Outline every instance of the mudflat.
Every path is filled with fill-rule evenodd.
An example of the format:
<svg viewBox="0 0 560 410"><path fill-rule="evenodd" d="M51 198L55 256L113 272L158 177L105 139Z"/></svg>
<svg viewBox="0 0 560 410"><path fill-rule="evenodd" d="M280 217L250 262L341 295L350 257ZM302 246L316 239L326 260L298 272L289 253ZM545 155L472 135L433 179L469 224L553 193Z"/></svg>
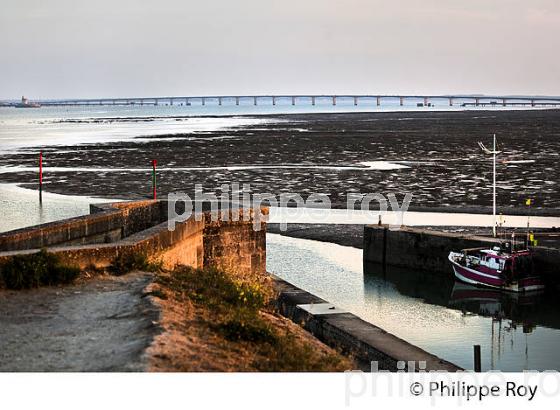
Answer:
<svg viewBox="0 0 560 410"><path fill-rule="evenodd" d="M158 166L165 169L158 172L158 188L161 196L171 192L194 192L194 184L202 184L206 192L219 192L220 184L249 183L253 192L270 193L295 192L305 197L312 193L328 193L333 203L345 203L347 192L394 194L413 193L412 207L460 207L464 209L492 205L492 160L480 151L478 140L490 147L493 133L497 135L499 143L498 185L499 203L503 208L523 208L526 197L534 198L533 208L560 208L559 176L560 172L560 110L488 111L300 114L263 116L270 119L269 123L213 132L142 137L122 142L45 148L45 190L58 193L127 198L148 197L151 193L151 160L157 159ZM37 146L2 158L4 165L35 167ZM29 187L37 187L37 173L33 171L0 173L0 182L16 182ZM372 169L362 162L385 161L401 166L387 169ZM61 167L57 172L49 172L49 167ZM92 168L90 172L71 168ZM139 172L130 171L139 168L144 170Z"/></svg>

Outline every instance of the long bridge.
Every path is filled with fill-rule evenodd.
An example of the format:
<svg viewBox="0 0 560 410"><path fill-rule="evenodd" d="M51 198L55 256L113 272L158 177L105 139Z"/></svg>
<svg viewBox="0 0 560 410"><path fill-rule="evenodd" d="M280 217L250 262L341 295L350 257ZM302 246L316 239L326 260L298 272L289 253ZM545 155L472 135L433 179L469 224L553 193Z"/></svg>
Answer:
<svg viewBox="0 0 560 410"><path fill-rule="evenodd" d="M560 106L560 96L517 96L483 95L369 95L335 94L314 95L308 94L299 94L297 95L241 95L175 96L115 98L71 99L55 99L36 100L32 102L44 106L81 106L98 105L102 106L109 105L136 105L140 106L149 105L184 105L188 106L193 103L204 106L208 104L216 104L220 106L225 103L240 105L252 105L267 104L276 105L281 101L291 103L291 105L306 104L316 105L317 103L326 101L334 106L341 100L350 101L354 105L367 104L379 106L390 101L404 107L405 102L414 103L418 106L433 106L435 101L451 106L458 105L466 107L471 106ZM0 104L6 106L22 106L20 102L5 102Z"/></svg>

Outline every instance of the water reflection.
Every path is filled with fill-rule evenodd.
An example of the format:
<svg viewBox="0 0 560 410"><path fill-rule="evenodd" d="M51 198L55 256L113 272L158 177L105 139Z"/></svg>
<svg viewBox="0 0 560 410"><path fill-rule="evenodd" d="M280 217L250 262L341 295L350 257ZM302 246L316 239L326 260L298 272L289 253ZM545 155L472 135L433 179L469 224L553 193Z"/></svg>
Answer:
<svg viewBox="0 0 560 410"><path fill-rule="evenodd" d="M43 192L43 202L39 203L39 193L35 190L22 188L14 184L0 184L0 213L4 216L0 218L0 233L29 226L50 222L82 215L89 214L89 204L116 201L106 199L78 196L69 196Z"/></svg>
<svg viewBox="0 0 560 410"><path fill-rule="evenodd" d="M476 335L462 330L463 324L470 323L472 318L489 318L489 333L482 345L486 350L483 366L486 370L507 370L540 369L538 370L558 369L559 362L557 353L553 345L560 340L560 319L558 315L560 304L554 294L541 291L519 294L472 286L455 280L451 275L447 276L392 267L383 268L379 265L364 263L364 283L365 292L375 292L380 280L391 283L400 294L420 300L426 304L436 305L459 311L463 319L457 327L448 330L454 335L450 341L457 343L457 333L464 335L465 340L458 344L466 344L464 351L468 352L468 344L479 344Z"/></svg>
<svg viewBox="0 0 560 410"><path fill-rule="evenodd" d="M560 354L556 351L560 336L559 300L550 294L516 295L473 287L455 282L452 274L445 276L396 268L383 269L378 265L362 263L362 250L354 248L268 234L267 268L295 285L305 289L428 351L468 369L473 367L473 344L482 345L482 370L498 369L503 371L538 370L560 370Z"/></svg>
<svg viewBox="0 0 560 410"><path fill-rule="evenodd" d="M365 262L364 267L364 280L366 291L370 283L375 284L380 278L393 284L401 294L419 299L426 303L459 310L464 315L474 314L491 318L496 321L509 320L516 326L521 326L526 333L530 333L537 325L560 329L560 304L554 294L541 291L522 293L503 292L498 290L469 285L456 280L451 275L447 276L393 267L388 267L384 269L379 265Z"/></svg>

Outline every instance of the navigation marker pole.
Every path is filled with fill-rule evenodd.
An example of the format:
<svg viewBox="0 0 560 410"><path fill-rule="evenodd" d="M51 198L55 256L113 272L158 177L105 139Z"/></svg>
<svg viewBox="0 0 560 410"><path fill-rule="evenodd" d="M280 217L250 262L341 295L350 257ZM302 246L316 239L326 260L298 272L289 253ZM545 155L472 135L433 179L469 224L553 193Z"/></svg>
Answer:
<svg viewBox="0 0 560 410"><path fill-rule="evenodd" d="M157 200L157 193L156 176L156 172L157 160L152 160L152 168L153 166L152 175L152 184L153 196L153 200Z"/></svg>
<svg viewBox="0 0 560 410"><path fill-rule="evenodd" d="M474 356L474 371L478 373L482 372L481 371L481 346L479 345L475 345L473 346Z"/></svg>
<svg viewBox="0 0 560 410"><path fill-rule="evenodd" d="M42 194L43 176L43 155L42 151L40 151L39 160L39 203L42 204Z"/></svg>
<svg viewBox="0 0 560 410"><path fill-rule="evenodd" d="M529 197L526 201L526 205L528 206L527 221L527 248L529 245L529 243L532 243L534 238L531 238L532 235L530 233L530 211L532 203L532 199L530 198Z"/></svg>

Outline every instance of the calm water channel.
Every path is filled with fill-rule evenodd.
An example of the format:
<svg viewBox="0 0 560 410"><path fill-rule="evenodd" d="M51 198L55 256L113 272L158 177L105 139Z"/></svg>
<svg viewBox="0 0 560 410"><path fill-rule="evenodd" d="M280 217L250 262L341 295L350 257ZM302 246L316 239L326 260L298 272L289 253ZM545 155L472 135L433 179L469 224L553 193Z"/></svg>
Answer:
<svg viewBox="0 0 560 410"><path fill-rule="evenodd" d="M560 370L560 354L557 349L560 338L560 302L551 295L516 296L468 286L457 282L451 277L391 268L386 273L377 265L362 266L362 250L334 244L267 234L267 269L284 279L428 351L467 369L473 368L473 344L481 344L483 370L521 371L525 369L538 370Z"/></svg>

